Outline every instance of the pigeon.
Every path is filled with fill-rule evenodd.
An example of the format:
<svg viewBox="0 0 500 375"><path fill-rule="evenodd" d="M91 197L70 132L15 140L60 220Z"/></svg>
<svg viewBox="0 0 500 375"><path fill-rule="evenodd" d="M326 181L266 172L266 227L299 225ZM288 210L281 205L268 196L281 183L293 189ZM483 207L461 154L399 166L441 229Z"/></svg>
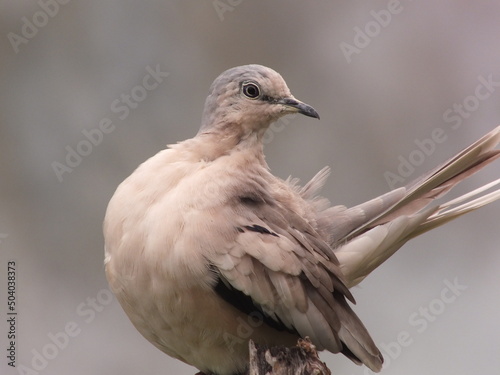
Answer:
<svg viewBox="0 0 500 375"><path fill-rule="evenodd" d="M353 310L355 299L350 291L409 240L500 198L500 189L490 191L500 179L443 204L431 203L462 181L499 157L500 126L493 130L440 166L409 184L354 207L334 206L318 194L330 172L325 167L302 187L295 179L282 180L271 173L263 154L263 137L270 124L289 113L320 119L314 108L296 99L279 73L261 65L252 64L233 68L222 73L211 85L202 115L201 127L193 138L169 146L143 163L119 186L108 204L103 227L105 242L105 271L111 289L134 326L145 338L163 352L197 368L204 374L223 375L243 374L248 368L248 341L267 346L293 346L299 338L308 337L318 350L341 353L357 364L363 364L375 372L382 370L383 358L366 328Z"/></svg>

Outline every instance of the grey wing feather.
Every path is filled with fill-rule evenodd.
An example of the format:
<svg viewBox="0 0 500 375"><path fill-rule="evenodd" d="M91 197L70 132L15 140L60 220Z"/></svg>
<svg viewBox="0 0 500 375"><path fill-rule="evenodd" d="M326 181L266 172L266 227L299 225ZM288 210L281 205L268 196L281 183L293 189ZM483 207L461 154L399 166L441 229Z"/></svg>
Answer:
<svg viewBox="0 0 500 375"><path fill-rule="evenodd" d="M243 230L234 231L234 240L226 241L227 247L208 259L218 272L218 276L222 278L234 288L251 298L253 304L269 317L295 331L302 337L309 336L318 349L327 349L332 352L342 352L358 363L361 361L375 371L379 371L382 364L382 357L361 321L349 307L346 298L354 300L345 284L339 264L332 249L308 223L298 215L290 211L282 212L283 208L264 204L257 207L247 208L245 220L247 224ZM227 260L233 253L243 255ZM245 228L261 228L266 229L258 231ZM245 263L245 267L240 267L238 263ZM286 215L287 220L283 220L282 215Z"/></svg>

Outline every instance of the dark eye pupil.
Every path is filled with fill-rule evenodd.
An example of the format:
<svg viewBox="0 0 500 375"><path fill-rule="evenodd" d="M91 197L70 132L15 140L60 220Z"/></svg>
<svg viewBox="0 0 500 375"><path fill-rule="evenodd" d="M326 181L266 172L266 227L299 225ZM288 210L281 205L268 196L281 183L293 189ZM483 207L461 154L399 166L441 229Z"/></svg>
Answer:
<svg viewBox="0 0 500 375"><path fill-rule="evenodd" d="M259 96L259 89L256 85L252 84L248 84L243 87L243 92L247 97L251 98L255 98Z"/></svg>

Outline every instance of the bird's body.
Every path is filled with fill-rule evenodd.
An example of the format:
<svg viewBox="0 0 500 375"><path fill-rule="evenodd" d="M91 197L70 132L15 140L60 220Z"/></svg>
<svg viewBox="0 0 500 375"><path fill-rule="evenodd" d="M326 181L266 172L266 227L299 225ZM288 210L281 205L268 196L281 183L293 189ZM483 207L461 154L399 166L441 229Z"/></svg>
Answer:
<svg viewBox="0 0 500 375"><path fill-rule="evenodd" d="M199 155L187 141L162 152L142 165L120 188L110 204L110 212L127 216L109 216L107 221L119 224L106 229L127 242L120 244L108 244L112 249L120 248L120 252L112 255L112 260L106 267L110 282L117 296L139 331L150 341L168 354L193 365L204 371L230 375L235 367L243 371L248 361L248 338L271 344L293 344L297 337L285 332L280 336L266 325L254 320L218 296L214 289L217 277L208 265L208 260L230 251L224 242L235 240L240 233L237 229L253 223L242 217L240 222L227 222L227 217L235 212L225 212L218 207L228 207L253 187L243 185L242 191L229 184L220 183L230 176L243 182L249 178L265 185L276 183L264 165L252 163L253 170L246 170L249 160L255 160L256 156L244 149L238 157L231 157L231 169L227 168L223 159L210 162L204 161L205 155ZM113 209L115 202L120 205L125 202L131 206ZM205 220L210 213L220 215L217 219ZM134 197L133 201L126 202L128 197ZM126 240L135 238L140 242Z"/></svg>
<svg viewBox="0 0 500 375"><path fill-rule="evenodd" d="M228 70L213 83L206 105L201 130L194 138L170 146L145 162L119 186L109 204L104 225L106 244L106 272L110 285L133 324L147 339L164 352L196 367L207 374L230 375L243 372L248 364L248 339L267 345L293 345L298 337L309 336L318 349L343 353L356 362L365 364L377 372L382 366L382 357L363 325L351 309L347 300L354 301L348 288L358 283L409 239L457 216L464 212L420 208L499 155L492 149L500 139L500 128L472 148L474 155L465 154L408 188L401 188L350 210L342 206L330 207L327 200L316 195L329 172L323 170L301 189L293 180L284 181L272 175L264 159L262 137L270 123L286 113L299 112L312 117L319 117L313 109L293 98L281 77L269 68L251 65ZM466 212L500 197L498 192L465 207Z"/></svg>

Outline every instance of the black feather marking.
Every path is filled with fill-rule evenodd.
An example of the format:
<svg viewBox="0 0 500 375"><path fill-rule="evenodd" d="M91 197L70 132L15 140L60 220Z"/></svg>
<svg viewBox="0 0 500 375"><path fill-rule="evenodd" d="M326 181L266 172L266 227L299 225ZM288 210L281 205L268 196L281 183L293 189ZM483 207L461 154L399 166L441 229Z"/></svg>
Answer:
<svg viewBox="0 0 500 375"><path fill-rule="evenodd" d="M255 206L262 202L262 199L258 199L257 197L247 196L240 196L239 199L241 203L250 206Z"/></svg>
<svg viewBox="0 0 500 375"><path fill-rule="evenodd" d="M248 229L248 230L263 234L268 234L277 237L279 237L279 235L273 232L272 232L268 229L259 225L254 224L253 226L244 226L244 228Z"/></svg>
<svg viewBox="0 0 500 375"><path fill-rule="evenodd" d="M256 305L251 297L236 289L222 279L220 275L218 275L216 282L213 288L216 293L224 300L253 319L260 321L279 331L284 331L300 336L298 332L293 328L288 328L278 317L272 318L265 313L259 305ZM217 274L216 268L212 266L212 270Z"/></svg>

